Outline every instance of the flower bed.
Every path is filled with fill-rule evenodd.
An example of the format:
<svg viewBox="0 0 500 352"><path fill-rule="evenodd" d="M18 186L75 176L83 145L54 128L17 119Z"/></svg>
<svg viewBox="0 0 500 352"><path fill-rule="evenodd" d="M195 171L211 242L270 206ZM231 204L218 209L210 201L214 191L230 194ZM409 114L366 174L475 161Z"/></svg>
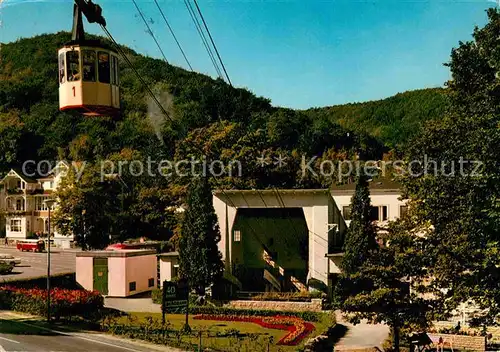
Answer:
<svg viewBox="0 0 500 352"><path fill-rule="evenodd" d="M212 315L235 316L267 316L275 316L279 313L275 310L253 309L241 309L225 307L199 306L189 306L189 313L195 315ZM287 316L299 318L305 321L316 322L320 322L324 314L325 313L320 312L302 311L280 311L279 314L281 316Z"/></svg>
<svg viewBox="0 0 500 352"><path fill-rule="evenodd" d="M277 345L286 345L293 346L299 343L314 330L314 325L296 317L284 316L264 317L266 316L254 316L218 315L202 314L194 317L194 319L205 320L228 321L245 322L249 322L257 324L265 328L274 329L286 330L289 332L283 338L278 341Z"/></svg>
<svg viewBox="0 0 500 352"><path fill-rule="evenodd" d="M89 317L96 313L103 308L103 298L98 292L94 292L82 290L72 290L57 288L51 289L51 310L53 315L56 319L63 316L69 317L74 316ZM9 286L0 286L0 306L4 309L9 309L43 316L47 314L47 308L46 304L47 298L47 292L45 289L33 288L28 289Z"/></svg>

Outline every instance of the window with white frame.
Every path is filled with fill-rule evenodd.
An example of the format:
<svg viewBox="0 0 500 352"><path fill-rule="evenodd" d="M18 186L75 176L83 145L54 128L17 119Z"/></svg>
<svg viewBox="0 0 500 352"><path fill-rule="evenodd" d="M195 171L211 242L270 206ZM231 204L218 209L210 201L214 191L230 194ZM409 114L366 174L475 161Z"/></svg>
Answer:
<svg viewBox="0 0 500 352"><path fill-rule="evenodd" d="M19 219L14 219L10 221L10 231L13 232L21 232L22 228L21 227L21 220Z"/></svg>
<svg viewBox="0 0 500 352"><path fill-rule="evenodd" d="M234 233L234 237L233 235L234 241L235 242L240 242L241 240L241 231L239 230L235 230Z"/></svg>

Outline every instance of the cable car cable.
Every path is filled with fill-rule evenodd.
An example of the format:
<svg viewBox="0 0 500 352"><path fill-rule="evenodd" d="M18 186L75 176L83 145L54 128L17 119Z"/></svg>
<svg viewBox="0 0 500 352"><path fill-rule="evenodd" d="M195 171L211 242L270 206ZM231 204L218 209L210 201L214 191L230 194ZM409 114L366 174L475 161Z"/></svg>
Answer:
<svg viewBox="0 0 500 352"><path fill-rule="evenodd" d="M156 38L145 18L142 12L137 4L136 0L132 0L138 12L142 19L148 30L148 32L152 37L161 53L166 63L168 64L168 61L165 54L164 53Z"/></svg>
<svg viewBox="0 0 500 352"><path fill-rule="evenodd" d="M193 69L185 53L172 28L166 17L157 0L154 0L155 3L163 19L171 34L182 54L191 71L193 71Z"/></svg>
<svg viewBox="0 0 500 352"><path fill-rule="evenodd" d="M101 25L101 27L108 37L113 43L122 57L134 72L147 91L147 92L152 98L160 109L163 114L174 123L175 122L170 115L165 109L158 99L156 97L145 81L144 79L130 61L122 49L108 30L105 26Z"/></svg>
<svg viewBox="0 0 500 352"><path fill-rule="evenodd" d="M217 72L218 76L218 77L223 78L222 72L218 66L217 62L211 50L207 40L203 32L201 25L196 16L196 14L189 1L190 0L184 0L184 3L187 9L196 28L204 46Z"/></svg>
<svg viewBox="0 0 500 352"><path fill-rule="evenodd" d="M232 84L227 72L226 68L223 62L216 45L206 22L199 6L197 0L193 0L201 19L208 34L211 42L214 48L218 58L224 71L226 77L230 85L232 86Z"/></svg>
<svg viewBox="0 0 500 352"><path fill-rule="evenodd" d="M113 43L122 57L134 72L141 82L146 89L148 93L154 100L160 109L165 115L168 119L175 123L175 122L162 105L156 97L145 81L133 65L114 38L105 26L101 25L101 27L106 34ZM233 208L237 209L237 207L231 198L227 194L223 188L219 188L219 189L224 195L230 204ZM258 240L263 248L266 249L265 245L259 240L256 232L250 224L249 227L251 230L253 237ZM215 181L218 188L221 185L216 175L211 174L211 176ZM203 154L203 149L196 147L194 148Z"/></svg>

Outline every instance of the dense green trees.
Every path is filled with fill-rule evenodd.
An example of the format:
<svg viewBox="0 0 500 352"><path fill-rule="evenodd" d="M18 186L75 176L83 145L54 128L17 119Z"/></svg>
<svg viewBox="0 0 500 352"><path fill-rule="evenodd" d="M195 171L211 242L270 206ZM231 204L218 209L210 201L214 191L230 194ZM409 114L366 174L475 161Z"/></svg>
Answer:
<svg viewBox="0 0 500 352"><path fill-rule="evenodd" d="M67 175L62 181L56 196L59 201L54 216L54 222L57 229L64 235L73 234L78 245L85 249L103 249L110 242L112 237L117 236L122 229L127 230L126 226L122 227L118 218L121 212L120 201L120 186L115 179L110 178L102 179L98 165L76 164L68 170Z"/></svg>
<svg viewBox="0 0 500 352"><path fill-rule="evenodd" d="M500 102L497 95L498 79L498 66L500 15L497 9L489 9L488 14L489 22L483 29L475 28L472 41L463 43L453 50L449 65L453 79L448 83L451 99L449 115L442 120L430 123L420 136L416 138L407 151L408 160L413 161L412 174L404 178L405 192L413 201L418 225L431 224L421 233L425 238L424 247L433 260L427 264L428 275L433 279L429 287L441 299L445 309L449 311L465 300L470 299L478 305L484 315L477 322L492 322L500 312L499 282L500 272L500 260L498 254L500 229L498 199L500 199L499 166L500 138L498 108Z"/></svg>
<svg viewBox="0 0 500 352"><path fill-rule="evenodd" d="M448 100L444 89L423 89L414 91L404 92L383 100L348 104L329 107L309 109L305 112L315 119L325 118L345 128L361 134L367 134L378 139L391 148L402 149L411 138L419 134L424 123L428 121L441 118L448 107Z"/></svg>
<svg viewBox="0 0 500 352"><path fill-rule="evenodd" d="M392 328L394 339L393 348L399 349L399 330L414 331L426 327L430 322L448 317L459 304L469 302L478 308L472 323L484 326L498 323L500 300L499 295L500 261L499 257L500 233L499 209L500 189L499 147L500 139L498 108L498 70L500 11L492 8L488 12L489 23L483 28L476 28L471 42L461 43L452 53L449 65L452 75L448 90L451 98L447 113L442 119L431 121L406 145L405 154L408 168L402 177L404 197L409 199L409 213L390 226L388 232L379 238L384 242L358 263L356 253L364 251L346 239L345 272L339 286L342 308L354 321L365 318L378 322L385 322ZM369 236L370 229L359 231Z"/></svg>

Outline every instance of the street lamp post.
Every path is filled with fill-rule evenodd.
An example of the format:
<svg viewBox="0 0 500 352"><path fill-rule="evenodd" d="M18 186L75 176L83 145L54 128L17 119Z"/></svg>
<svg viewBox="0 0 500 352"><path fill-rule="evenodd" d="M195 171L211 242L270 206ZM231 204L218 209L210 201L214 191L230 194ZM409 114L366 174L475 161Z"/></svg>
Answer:
<svg viewBox="0 0 500 352"><path fill-rule="evenodd" d="M51 252L50 248L51 226L51 210L52 206L57 202L53 199L49 199L44 202L48 209L48 230L47 253L47 322L51 323L50 322L51 315L50 312L50 298L51 294L50 279L50 256Z"/></svg>

